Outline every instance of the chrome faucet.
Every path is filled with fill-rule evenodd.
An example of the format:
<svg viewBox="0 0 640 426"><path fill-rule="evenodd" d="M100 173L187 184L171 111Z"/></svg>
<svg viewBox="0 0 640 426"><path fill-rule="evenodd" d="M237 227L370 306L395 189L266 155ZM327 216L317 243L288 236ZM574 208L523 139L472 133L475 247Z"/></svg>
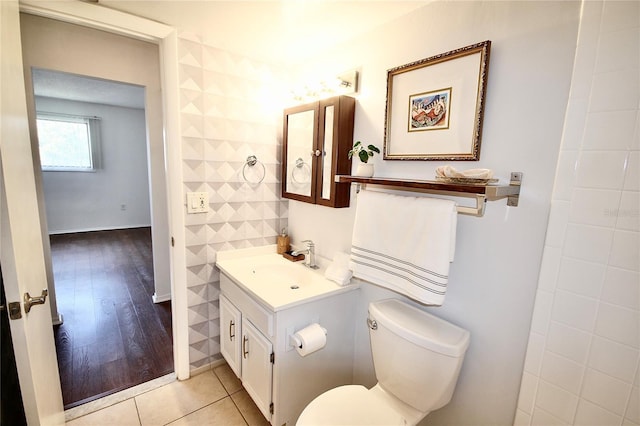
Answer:
<svg viewBox="0 0 640 426"><path fill-rule="evenodd" d="M312 269L318 269L319 267L315 262L315 251L314 253L315 246L312 240L304 240L301 242L306 243L306 249L293 251L290 255L295 256L302 254L305 254L306 259L304 265Z"/></svg>

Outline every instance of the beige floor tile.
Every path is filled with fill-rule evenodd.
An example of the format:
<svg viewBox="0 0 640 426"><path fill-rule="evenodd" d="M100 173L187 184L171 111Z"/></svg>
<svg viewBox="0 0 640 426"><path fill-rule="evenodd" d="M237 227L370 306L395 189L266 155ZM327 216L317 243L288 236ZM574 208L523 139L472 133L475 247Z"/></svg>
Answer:
<svg viewBox="0 0 640 426"><path fill-rule="evenodd" d="M257 407L246 391L243 388L242 390L231 395L231 397L249 426L269 426L269 423Z"/></svg>
<svg viewBox="0 0 640 426"><path fill-rule="evenodd" d="M184 381L177 381L163 387L138 396L135 398L142 425L159 425L169 423L227 396L226 391L214 373L210 370Z"/></svg>
<svg viewBox="0 0 640 426"><path fill-rule="evenodd" d="M129 399L124 401L78 418L66 423L66 425L73 426L106 426L115 425L124 426L141 425L135 403L133 399Z"/></svg>
<svg viewBox="0 0 640 426"><path fill-rule="evenodd" d="M242 389L242 385L240 380L237 377L228 364L225 364L215 368L214 371L226 390L230 395Z"/></svg>
<svg viewBox="0 0 640 426"><path fill-rule="evenodd" d="M207 406L172 423L169 425L176 426L182 426L195 425L193 426L206 425L233 426L246 426L247 424L234 403L229 396L208 406Z"/></svg>

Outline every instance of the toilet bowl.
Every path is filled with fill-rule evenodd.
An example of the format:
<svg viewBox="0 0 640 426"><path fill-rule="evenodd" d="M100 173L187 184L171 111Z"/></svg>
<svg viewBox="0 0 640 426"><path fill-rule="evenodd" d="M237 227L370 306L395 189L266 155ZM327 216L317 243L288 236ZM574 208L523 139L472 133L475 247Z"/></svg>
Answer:
<svg viewBox="0 0 640 426"><path fill-rule="evenodd" d="M296 425L349 425L353 426L360 425L405 425L403 416L395 410L381 398L379 398L365 387L360 385L347 385L335 388L320 395L308 405L298 419Z"/></svg>
<svg viewBox="0 0 640 426"><path fill-rule="evenodd" d="M341 386L324 392L305 407L296 424L300 426L321 425L415 425L429 413L447 404L451 399L469 341L469 332L441 319L396 299L370 303L368 320L374 366L378 383L371 389L358 385Z"/></svg>

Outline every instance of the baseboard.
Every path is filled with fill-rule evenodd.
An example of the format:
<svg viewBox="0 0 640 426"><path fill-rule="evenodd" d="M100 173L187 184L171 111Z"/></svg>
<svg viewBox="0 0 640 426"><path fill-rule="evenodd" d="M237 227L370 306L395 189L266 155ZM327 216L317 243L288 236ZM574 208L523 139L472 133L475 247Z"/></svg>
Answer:
<svg viewBox="0 0 640 426"><path fill-rule="evenodd" d="M151 227L151 224L138 224L136 225L117 226L109 227L83 228L79 229L49 231L49 235L56 235L77 233L90 232L102 231L117 230L128 229L143 228L147 228Z"/></svg>
<svg viewBox="0 0 640 426"><path fill-rule="evenodd" d="M227 362L222 358L221 358L203 366L190 370L190 377L203 373L207 371L212 370L220 366L225 364Z"/></svg>
<svg viewBox="0 0 640 426"><path fill-rule="evenodd" d="M155 294L151 297L154 303L159 303L169 301L171 300L171 295L170 293L168 294L158 296L157 293L153 293Z"/></svg>

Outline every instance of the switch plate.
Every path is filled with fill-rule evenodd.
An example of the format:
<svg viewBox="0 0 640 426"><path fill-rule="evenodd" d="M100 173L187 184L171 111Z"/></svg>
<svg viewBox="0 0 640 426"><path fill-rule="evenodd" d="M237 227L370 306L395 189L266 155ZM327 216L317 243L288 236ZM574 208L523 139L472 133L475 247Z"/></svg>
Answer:
<svg viewBox="0 0 640 426"><path fill-rule="evenodd" d="M207 192L187 192L187 213L203 213L208 212L209 208L209 198Z"/></svg>

